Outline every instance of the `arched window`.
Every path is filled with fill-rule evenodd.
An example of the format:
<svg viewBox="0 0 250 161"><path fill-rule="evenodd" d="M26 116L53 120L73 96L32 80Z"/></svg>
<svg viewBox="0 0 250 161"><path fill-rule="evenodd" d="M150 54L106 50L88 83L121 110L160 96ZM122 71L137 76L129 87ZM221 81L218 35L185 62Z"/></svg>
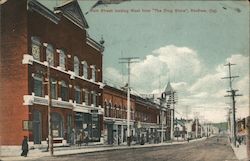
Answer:
<svg viewBox="0 0 250 161"><path fill-rule="evenodd" d="M61 96L63 101L68 101L68 85L63 81L61 81Z"/></svg>
<svg viewBox="0 0 250 161"><path fill-rule="evenodd" d="M112 104L110 101L108 107L109 108L108 115L108 117L111 117L112 109L111 110Z"/></svg>
<svg viewBox="0 0 250 161"><path fill-rule="evenodd" d="M81 94L80 87L79 86L75 86L75 102L79 104L81 103Z"/></svg>
<svg viewBox="0 0 250 161"><path fill-rule="evenodd" d="M63 69L65 69L65 65L66 59L65 52L62 50L60 50L59 57L59 66Z"/></svg>
<svg viewBox="0 0 250 161"><path fill-rule="evenodd" d="M47 48L46 49L46 61L50 63L51 66L54 66L54 50L52 45L48 44Z"/></svg>
<svg viewBox="0 0 250 161"><path fill-rule="evenodd" d="M33 37L35 36L31 37L32 45L31 43L32 55L35 60L41 61L40 60L40 49L41 43L39 38L37 37Z"/></svg>
<svg viewBox="0 0 250 161"><path fill-rule="evenodd" d="M115 103L113 110L113 117L116 118L117 118L117 105Z"/></svg>
<svg viewBox="0 0 250 161"><path fill-rule="evenodd" d="M74 56L74 73L77 75L79 75L79 60L77 56Z"/></svg>
<svg viewBox="0 0 250 161"><path fill-rule="evenodd" d="M104 104L104 116L107 117L107 112L108 108L107 107L107 103L105 99Z"/></svg>
<svg viewBox="0 0 250 161"><path fill-rule="evenodd" d="M86 61L84 61L83 64L83 74L84 78L88 79L88 65Z"/></svg>

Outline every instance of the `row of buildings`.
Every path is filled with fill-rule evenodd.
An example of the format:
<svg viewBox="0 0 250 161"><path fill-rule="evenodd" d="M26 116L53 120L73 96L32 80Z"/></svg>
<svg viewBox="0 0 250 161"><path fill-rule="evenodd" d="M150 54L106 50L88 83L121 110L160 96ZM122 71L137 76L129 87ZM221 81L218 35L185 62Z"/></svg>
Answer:
<svg viewBox="0 0 250 161"><path fill-rule="evenodd" d="M201 123L199 119L200 118L190 119L182 119L184 118L178 119L176 118L174 121L174 135L173 135L175 140L182 140L195 139L204 137L208 137L214 134L218 134L219 132L219 128L216 127L211 124L207 123Z"/></svg>
<svg viewBox="0 0 250 161"><path fill-rule="evenodd" d="M125 144L127 140L127 93L121 88L116 88L103 83L103 53L104 49L103 42L97 42L90 37L87 31L89 27L77 1L73 0L67 2L50 10L36 0L8 0L1 2L1 45L0 68L0 101L1 106L0 111L0 139L1 151L16 149L20 149L20 145L24 136L28 136L30 145L35 146L47 145L48 133L48 105L51 104L51 126L54 145L66 145L75 143L75 133L82 132L89 136L90 142L108 144ZM157 142L169 140L173 137L173 109L170 95L174 92L169 84L165 91L161 94L160 98L150 99L133 94L132 93L130 102L131 108L131 118L130 123L132 136L132 141L138 144L143 136L145 142Z"/></svg>

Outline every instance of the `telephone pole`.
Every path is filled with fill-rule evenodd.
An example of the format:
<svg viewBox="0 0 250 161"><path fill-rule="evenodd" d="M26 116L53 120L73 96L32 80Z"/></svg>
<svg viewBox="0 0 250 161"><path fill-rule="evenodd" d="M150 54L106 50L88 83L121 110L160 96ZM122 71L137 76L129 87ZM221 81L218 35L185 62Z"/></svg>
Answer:
<svg viewBox="0 0 250 161"><path fill-rule="evenodd" d="M121 58L118 58L123 61L118 63L124 63L128 64L128 76L127 91L127 145L130 146L131 141L130 126L131 115L130 102L130 64L133 63L134 63L138 62L139 57L125 57Z"/></svg>
<svg viewBox="0 0 250 161"><path fill-rule="evenodd" d="M224 66L228 66L229 70L229 76L227 77L221 78L224 79L229 79L229 84L230 90L226 91L232 94L230 94L225 96L226 97L231 97L232 99L232 127L231 134L233 134L232 137L232 139L234 147L236 147L236 125L235 114L236 116L235 111L235 103L236 105L235 97L239 96L243 96L239 94L237 94L235 93L239 90L233 89L232 85L232 81L233 81L235 77L236 78L240 76L232 76L231 71L231 67L232 65L236 65L237 64L233 64L229 62L229 63L224 65Z"/></svg>
<svg viewBox="0 0 250 161"><path fill-rule="evenodd" d="M51 84L50 69L50 60L48 60L47 75L47 79L48 83L47 81L48 97L48 150L50 151L50 155L53 156L53 138L52 133L51 118Z"/></svg>

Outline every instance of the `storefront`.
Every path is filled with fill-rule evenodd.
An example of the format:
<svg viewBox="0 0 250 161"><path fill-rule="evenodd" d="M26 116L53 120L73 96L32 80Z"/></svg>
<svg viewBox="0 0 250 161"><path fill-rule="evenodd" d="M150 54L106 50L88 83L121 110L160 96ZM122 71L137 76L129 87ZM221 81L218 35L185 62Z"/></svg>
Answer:
<svg viewBox="0 0 250 161"><path fill-rule="evenodd" d="M80 131L84 132L86 134L84 135L89 137L89 141L94 142L99 142L100 140L100 123L99 125L100 116L96 113L86 113L76 112L75 117L75 131L76 133Z"/></svg>

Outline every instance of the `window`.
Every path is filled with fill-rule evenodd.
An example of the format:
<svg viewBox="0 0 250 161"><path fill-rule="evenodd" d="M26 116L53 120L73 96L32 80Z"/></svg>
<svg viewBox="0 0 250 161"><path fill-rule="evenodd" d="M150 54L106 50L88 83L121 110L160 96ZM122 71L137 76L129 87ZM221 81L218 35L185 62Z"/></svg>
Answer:
<svg viewBox="0 0 250 161"><path fill-rule="evenodd" d="M32 55L34 59L40 61L40 47L41 45L40 41L38 37L31 37L32 45L31 44L32 51Z"/></svg>
<svg viewBox="0 0 250 161"><path fill-rule="evenodd" d="M107 103L105 99L104 105L104 109L105 117L107 117L107 114L108 110L107 112L108 107L107 109Z"/></svg>
<svg viewBox="0 0 250 161"><path fill-rule="evenodd" d="M65 69L65 62L66 58L65 53L63 50L60 50L59 59L59 66L64 69Z"/></svg>
<svg viewBox="0 0 250 161"><path fill-rule="evenodd" d="M92 71L92 80L95 81L96 81L96 70L94 65L93 64Z"/></svg>
<svg viewBox="0 0 250 161"><path fill-rule="evenodd" d="M52 126L51 124L52 128L52 131L53 137L62 137L63 135L63 120L60 114L55 112L52 112L51 115Z"/></svg>
<svg viewBox="0 0 250 161"><path fill-rule="evenodd" d="M107 113L109 118L110 116L111 118L112 108L111 110L112 105L111 101L108 105L108 109L109 109Z"/></svg>
<svg viewBox="0 0 250 161"><path fill-rule="evenodd" d="M95 108L97 103L96 98L96 92L94 90L92 93L92 102L94 106Z"/></svg>
<svg viewBox="0 0 250 161"><path fill-rule="evenodd" d="M89 93L86 89L85 92L85 97L84 101L85 99L85 104L88 105L89 105Z"/></svg>
<svg viewBox="0 0 250 161"><path fill-rule="evenodd" d="M84 78L88 79L88 65L86 61L84 61L83 66L83 74Z"/></svg>
<svg viewBox="0 0 250 161"><path fill-rule="evenodd" d="M52 99L56 99L57 97L57 83L55 79L53 78L51 78L51 97Z"/></svg>
<svg viewBox="0 0 250 161"><path fill-rule="evenodd" d="M34 77L34 90L35 96L39 96L42 97L44 92L43 91L43 77L41 75L37 74L35 74Z"/></svg>
<svg viewBox="0 0 250 161"><path fill-rule="evenodd" d="M79 60L75 55L74 57L74 71L76 75L79 75Z"/></svg>
<svg viewBox="0 0 250 161"><path fill-rule="evenodd" d="M46 49L46 61L50 63L51 66L54 66L54 50L52 46L53 45L48 44L47 48Z"/></svg>
<svg viewBox="0 0 250 161"><path fill-rule="evenodd" d="M79 86L75 86L75 102L79 104L81 103L81 94Z"/></svg>
<svg viewBox="0 0 250 161"><path fill-rule="evenodd" d="M63 81L61 83L61 96L63 101L68 101L68 88L67 84Z"/></svg>

